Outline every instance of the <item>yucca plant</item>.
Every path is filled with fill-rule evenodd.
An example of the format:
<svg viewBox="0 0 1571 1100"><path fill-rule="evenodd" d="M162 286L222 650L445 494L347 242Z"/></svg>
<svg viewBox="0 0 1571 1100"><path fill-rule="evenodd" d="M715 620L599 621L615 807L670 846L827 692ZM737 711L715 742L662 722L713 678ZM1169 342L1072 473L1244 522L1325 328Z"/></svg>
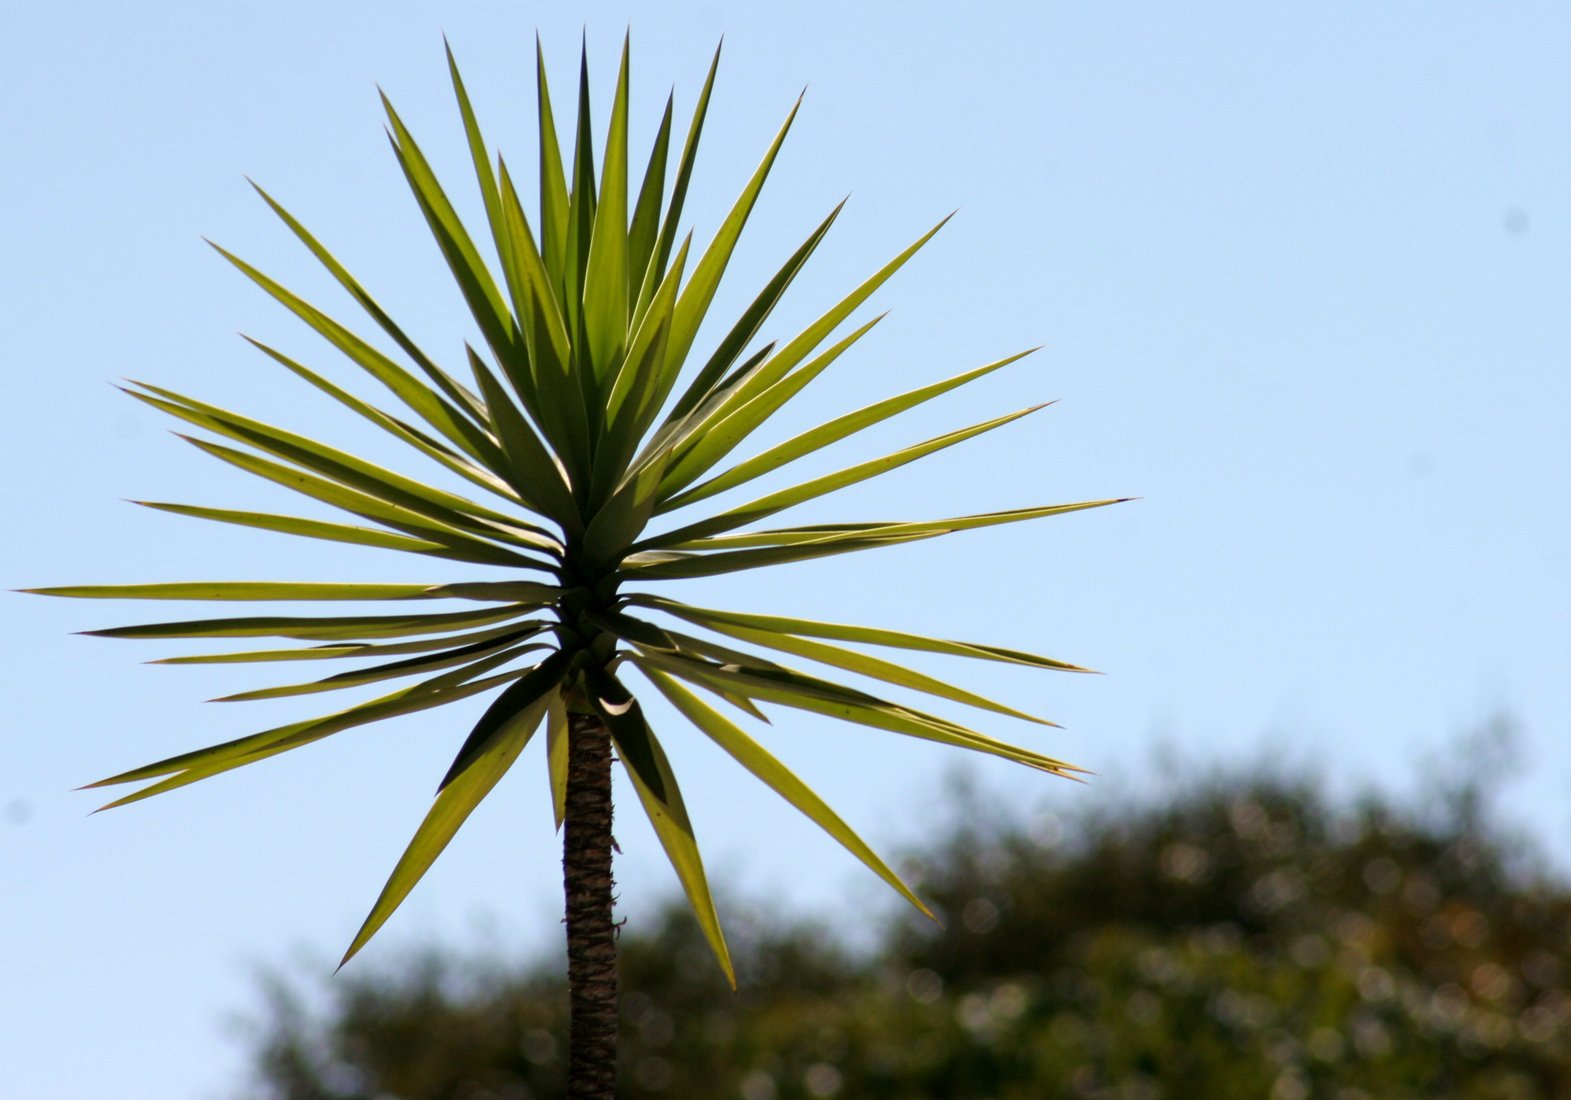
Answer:
<svg viewBox="0 0 1571 1100"><path fill-rule="evenodd" d="M789 341L756 343L767 318L837 217L837 206L791 255L708 353L694 357L695 337L794 116L793 108L714 237L698 256L678 230L720 53L710 68L668 188L673 106L669 98L637 190L629 186L627 49L625 43L598 171L593 153L587 58L582 66L571 162L563 159L538 43L539 189L533 223L504 160L492 160L450 50L447 58L501 279L386 97L391 147L482 338L462 348L468 382L436 364L299 220L259 187L260 195L402 353L387 354L227 250L217 251L406 407L392 412L267 345L250 341L278 364L472 487L463 492L395 472L313 439L147 383L131 383L130 395L208 434L185 439L206 454L357 518L356 522L147 501L158 510L319 540L363 545L501 570L500 579L407 583L198 582L32 589L55 596L224 601L440 601L434 609L367 614L246 615L121 627L92 633L138 639L287 639L303 645L175 657L163 663L371 661L336 675L229 696L233 700L298 696L409 678L415 683L337 711L126 771L91 786L147 782L111 807L157 795L372 722L501 689L462 743L428 813L344 957L347 962L384 923L542 725L556 822L562 828L571 996L571 1095L608 1097L615 1077L616 963L611 887L611 752L620 758L722 969L733 971L677 779L624 674L634 670L698 730L826 831L921 911L924 904L824 802L712 702L761 720L771 704L999 756L1056 775L1077 770L1046 755L761 655L764 649L1016 719L1043 720L838 642L919 651L1064 671L1079 667L1021 651L888 630L693 606L665 595L673 581L773 566L1111 504L1107 499L943 519L758 527L772 516L1012 422L1035 409L1011 412L716 511L701 504L1022 358L1023 352L847 413L728 466L730 455L878 322L876 316L829 343L846 320L938 230L931 229Z"/></svg>

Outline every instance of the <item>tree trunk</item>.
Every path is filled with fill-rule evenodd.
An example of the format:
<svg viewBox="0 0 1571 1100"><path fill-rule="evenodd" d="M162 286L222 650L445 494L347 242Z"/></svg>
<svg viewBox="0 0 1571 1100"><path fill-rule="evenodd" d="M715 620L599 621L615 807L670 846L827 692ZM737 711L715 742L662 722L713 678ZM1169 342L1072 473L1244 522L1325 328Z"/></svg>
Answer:
<svg viewBox="0 0 1571 1100"><path fill-rule="evenodd" d="M566 907L570 1001L568 1100L613 1100L616 1080L617 1010L617 929L613 920L611 743L609 730L600 718L592 714L570 713L563 866Z"/></svg>

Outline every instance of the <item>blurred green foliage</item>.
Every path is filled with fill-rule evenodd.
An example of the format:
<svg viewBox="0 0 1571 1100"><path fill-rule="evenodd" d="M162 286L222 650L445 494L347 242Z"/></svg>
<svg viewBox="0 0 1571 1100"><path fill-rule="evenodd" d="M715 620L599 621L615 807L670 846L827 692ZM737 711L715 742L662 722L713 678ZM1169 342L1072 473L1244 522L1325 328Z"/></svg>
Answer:
<svg viewBox="0 0 1571 1100"><path fill-rule="evenodd" d="M1139 1100L1530 1100L1571 1097L1571 885L1547 871L1535 847L1494 824L1481 788L1467 782L1408 805L1380 796L1348 804L1311 782L1260 779L1195 781L1148 808L1015 818L990 816L981 797L958 797L948 837L907 864L945 926L892 918L871 947L852 952L823 927L774 927L756 913L737 923L740 994L729 992L689 915L674 907L655 930L631 929L623 941L622 1096L739 1100L926 1100L932 1098ZM283 982L271 986L269 1017L257 1040L258 1096L279 1100L526 1100L562 1095L566 996L554 959L521 966L434 952L397 970L342 973L328 985L329 1011L318 1019Z"/></svg>

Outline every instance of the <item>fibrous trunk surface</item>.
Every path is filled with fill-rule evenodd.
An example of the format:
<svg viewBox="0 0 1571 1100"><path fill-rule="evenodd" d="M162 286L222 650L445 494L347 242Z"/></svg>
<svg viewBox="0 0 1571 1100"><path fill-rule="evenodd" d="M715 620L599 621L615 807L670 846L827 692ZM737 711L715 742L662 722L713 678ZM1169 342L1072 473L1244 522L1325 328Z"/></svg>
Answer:
<svg viewBox="0 0 1571 1100"><path fill-rule="evenodd" d="M616 1075L617 1004L616 927L613 920L611 747L608 727L595 715L572 713L569 722L569 754L564 831L564 871L570 1000L568 1100L613 1100Z"/></svg>

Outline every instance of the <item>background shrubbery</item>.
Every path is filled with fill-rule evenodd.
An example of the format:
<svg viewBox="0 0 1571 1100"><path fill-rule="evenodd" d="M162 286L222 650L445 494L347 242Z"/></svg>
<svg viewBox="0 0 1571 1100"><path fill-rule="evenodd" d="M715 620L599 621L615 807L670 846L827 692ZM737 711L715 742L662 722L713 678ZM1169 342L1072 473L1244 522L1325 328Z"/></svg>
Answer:
<svg viewBox="0 0 1571 1100"><path fill-rule="evenodd" d="M1469 782L1409 804L1378 795L1353 804L1331 798L1318 783L1256 778L1192 782L1155 807L1028 818L989 817L978 798L959 803L948 838L908 862L918 889L945 919L941 930L918 917L891 919L868 949L853 952L823 928L731 919L742 992L729 993L690 916L675 907L654 930L632 929L624 939L623 1096L737 1100L990 1098L1001 1099L1194 1100L1522 1100L1571 1096L1571 885L1546 871L1536 849L1493 823L1482 788ZM519 965L433 952L399 969L347 971L330 982L326 1017L307 1015L286 985L275 983L257 1048L258 1096L276 1100L521 1100L562 1095L566 997L554 959Z"/></svg>

